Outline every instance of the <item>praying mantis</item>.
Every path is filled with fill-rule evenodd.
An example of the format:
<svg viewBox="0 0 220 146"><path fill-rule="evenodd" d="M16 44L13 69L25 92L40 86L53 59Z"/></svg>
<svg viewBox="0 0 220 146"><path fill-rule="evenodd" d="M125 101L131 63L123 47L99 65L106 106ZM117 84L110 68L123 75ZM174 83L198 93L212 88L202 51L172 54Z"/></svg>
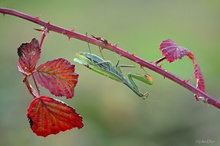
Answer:
<svg viewBox="0 0 220 146"><path fill-rule="evenodd" d="M79 58L74 58L73 61L82 65L98 73L114 80L120 82L124 84L128 87L141 98L145 99L147 98L149 94L148 92L144 93L141 93L138 88L133 79L134 78L147 84L151 85L153 84L153 80L151 76L148 74L142 75L137 73L133 74L134 73L128 73L128 81L118 66L114 66L113 63L98 56L94 54L85 52L78 52L80 53L76 53L76 57L78 57Z"/></svg>

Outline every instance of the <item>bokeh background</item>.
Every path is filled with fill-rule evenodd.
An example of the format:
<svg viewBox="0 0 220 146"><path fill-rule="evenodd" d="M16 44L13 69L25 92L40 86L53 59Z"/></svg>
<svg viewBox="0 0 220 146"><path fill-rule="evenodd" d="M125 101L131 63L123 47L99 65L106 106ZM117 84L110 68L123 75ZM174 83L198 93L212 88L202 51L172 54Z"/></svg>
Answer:
<svg viewBox="0 0 220 146"><path fill-rule="evenodd" d="M0 20L0 70L0 140L0 146L13 146L17 145L28 146L50 145L57 146L63 145L68 146L111 146L121 146L148 145L152 146L173 145L183 146L188 145L207 145L220 146L220 113L217 108L198 102L193 98L193 93L156 73L146 69L154 79L154 85L150 86L138 83L142 92L149 91L150 95L148 99L143 101L124 85L95 73L80 65L76 64L76 72L80 75L78 84L75 90L75 97L69 100L59 98L73 107L82 115L85 126L80 130L74 129L44 138L36 136L31 130L26 115L26 110L32 98L22 81L22 76L17 70L17 49L22 42L29 42L34 37L40 39L40 33L33 30L33 28L40 28L40 26L13 16L1 15ZM39 16L44 20L60 26L75 30L83 34L87 33L105 38L112 43L119 43L119 46L149 61L154 61L162 56L158 48L161 41L168 38L191 50L196 56L204 75L207 93L220 100L219 84L220 58L220 0L187 0L183 1L169 0L113 0L109 1L97 0L72 1L44 0L15 1L11 0L0 0L0 6L12 8L34 16ZM47 36L43 45L43 49L39 64L58 57L63 57L72 62L75 53L79 51L88 51L87 43L74 39L68 41L67 37L51 31ZM195 84L192 62L186 57L173 63L164 62L162 67L184 79L191 78L190 83ZM104 50L105 59L109 59L115 63L120 56L112 52ZM123 73L132 72L145 73L138 66L134 69L123 69ZM92 52L99 55L98 46L90 45ZM121 58L121 64L134 64L129 60ZM41 88L42 94L51 95L46 89Z"/></svg>

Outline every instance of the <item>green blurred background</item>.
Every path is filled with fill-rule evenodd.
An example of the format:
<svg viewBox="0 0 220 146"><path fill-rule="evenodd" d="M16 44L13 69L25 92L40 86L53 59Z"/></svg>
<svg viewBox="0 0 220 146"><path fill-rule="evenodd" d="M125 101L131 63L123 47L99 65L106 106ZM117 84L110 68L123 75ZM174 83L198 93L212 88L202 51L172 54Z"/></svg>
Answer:
<svg viewBox="0 0 220 146"><path fill-rule="evenodd" d="M80 74L79 82L75 90L75 97L69 100L58 98L74 107L84 118L84 129L74 129L44 138L36 136L31 130L26 115L26 110L32 98L22 81L22 76L17 70L17 49L22 42L28 42L34 37L40 39L40 33L33 30L33 28L40 28L40 26L13 16L0 15L0 47L1 51L0 64L1 71L0 82L0 93L1 97L0 106L0 146L13 146L17 145L28 146L50 145L57 146L63 145L68 146L99 146L104 145L125 146L148 145L152 146L173 145L183 146L188 145L220 145L220 113L217 108L198 102L193 98L193 93L156 73L146 69L153 77L155 82L153 87L139 83L141 91L149 91L151 96L144 102L124 85L93 72L80 65L76 64L76 72ZM219 86L220 56L220 0L187 0L183 1L169 0L118 0L104 1L99 0L69 1L43 0L33 1L23 1L0 0L0 6L12 8L34 16L39 16L44 20L69 29L76 28L76 32L91 34L105 38L112 43L119 43L119 46L149 61L154 61L162 56L158 48L161 41L168 38L189 49L195 54L205 77L206 92L216 98L220 98ZM43 45L43 50L39 64L58 57L63 57L72 62L75 52L82 51L88 51L87 43L74 39L68 41L67 37L50 31ZM191 78L190 82L195 85L192 62L186 57L173 63L164 62L162 67L184 79ZM105 49L103 53L106 58L116 62L119 56ZM137 67L136 69L123 69L124 72L144 72ZM98 47L90 45L93 53L99 54ZM128 60L124 58L120 60L122 64L133 64ZM42 94L51 95L46 89L41 88Z"/></svg>

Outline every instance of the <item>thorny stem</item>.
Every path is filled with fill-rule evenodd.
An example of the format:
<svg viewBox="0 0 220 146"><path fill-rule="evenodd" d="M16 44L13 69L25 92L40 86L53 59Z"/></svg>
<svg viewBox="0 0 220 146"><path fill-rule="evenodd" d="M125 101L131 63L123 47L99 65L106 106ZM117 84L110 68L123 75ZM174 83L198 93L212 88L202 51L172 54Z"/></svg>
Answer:
<svg viewBox="0 0 220 146"><path fill-rule="evenodd" d="M206 102L218 108L220 108L220 101L214 98L185 81L167 71L153 63L147 61L125 50L124 50L116 45L112 44L107 41L108 40L104 41L102 39L98 39L95 37L89 37L83 34L81 34L72 30L67 29L50 23L51 22L46 22L41 20L37 17L34 17L29 15L12 9L6 8L0 8L0 13L5 14L13 15L40 25L43 26L49 30L47 31L52 31L65 35L69 38L73 37L74 38L81 40L85 42L91 43L100 47L104 49L105 48L112 51L117 53L121 56L123 56L135 62L141 66L144 67L148 68L154 71L184 87L192 92L201 96L204 97Z"/></svg>

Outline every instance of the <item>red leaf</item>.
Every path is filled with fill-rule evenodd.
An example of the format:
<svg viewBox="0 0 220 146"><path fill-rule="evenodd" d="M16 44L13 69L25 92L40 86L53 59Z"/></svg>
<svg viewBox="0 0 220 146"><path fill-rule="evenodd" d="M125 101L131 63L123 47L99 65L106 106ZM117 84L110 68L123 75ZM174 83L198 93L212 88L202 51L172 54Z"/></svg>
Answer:
<svg viewBox="0 0 220 146"><path fill-rule="evenodd" d="M196 80L197 78L197 83L196 87L205 92L204 78L203 77L202 73L198 64L197 63L193 63L195 64L194 67L194 73Z"/></svg>
<svg viewBox="0 0 220 146"><path fill-rule="evenodd" d="M188 52L191 52L189 50L183 47L176 44L173 40L167 39L168 40L163 40L160 45L160 48L158 48L162 51L162 55L164 55L169 62L171 62L177 59L179 59L186 55L187 55Z"/></svg>
<svg viewBox="0 0 220 146"><path fill-rule="evenodd" d="M37 72L34 72L34 76L39 83L46 88L53 94L57 96L66 96L66 98L72 98L74 95L74 88L76 85L78 81L78 74L75 73L75 68L76 67L66 60L62 58L57 58L59 59L52 60L40 65L37 69Z"/></svg>
<svg viewBox="0 0 220 146"><path fill-rule="evenodd" d="M198 65L196 60L194 54L187 49L181 46L180 46L173 41L174 40L166 39L168 40L163 40L160 45L160 49L162 52L162 53L166 58L169 62L171 62L177 59L179 59L186 55L193 61L194 67L194 75L197 81L196 82L196 87L201 90L205 92L205 88L204 79L201 71L199 65ZM199 95L195 94L195 96L198 100L199 96Z"/></svg>
<svg viewBox="0 0 220 146"><path fill-rule="evenodd" d="M31 102L27 111L27 115L32 131L37 134L37 135L46 137L47 135L60 133L58 132L63 131L64 131L77 127L77 128L81 128L83 127L82 118L78 113L76 113L74 109L68 105L58 100L45 96L42 96L38 98L34 98L32 102Z"/></svg>
<svg viewBox="0 0 220 146"><path fill-rule="evenodd" d="M25 43L21 44L21 46L17 49L18 57L19 55L18 66L18 70L24 74L28 76L29 75L34 71L37 63L40 57L41 51L40 46L39 48L39 43L37 39L33 38L31 42L29 43Z"/></svg>
<svg viewBox="0 0 220 146"><path fill-rule="evenodd" d="M205 92L205 85L203 76L200 68L197 62L193 53L191 52L190 52L186 55L193 61L194 67L194 75L196 79L196 87L201 90ZM195 97L198 99L200 96L196 94L195 93Z"/></svg>

